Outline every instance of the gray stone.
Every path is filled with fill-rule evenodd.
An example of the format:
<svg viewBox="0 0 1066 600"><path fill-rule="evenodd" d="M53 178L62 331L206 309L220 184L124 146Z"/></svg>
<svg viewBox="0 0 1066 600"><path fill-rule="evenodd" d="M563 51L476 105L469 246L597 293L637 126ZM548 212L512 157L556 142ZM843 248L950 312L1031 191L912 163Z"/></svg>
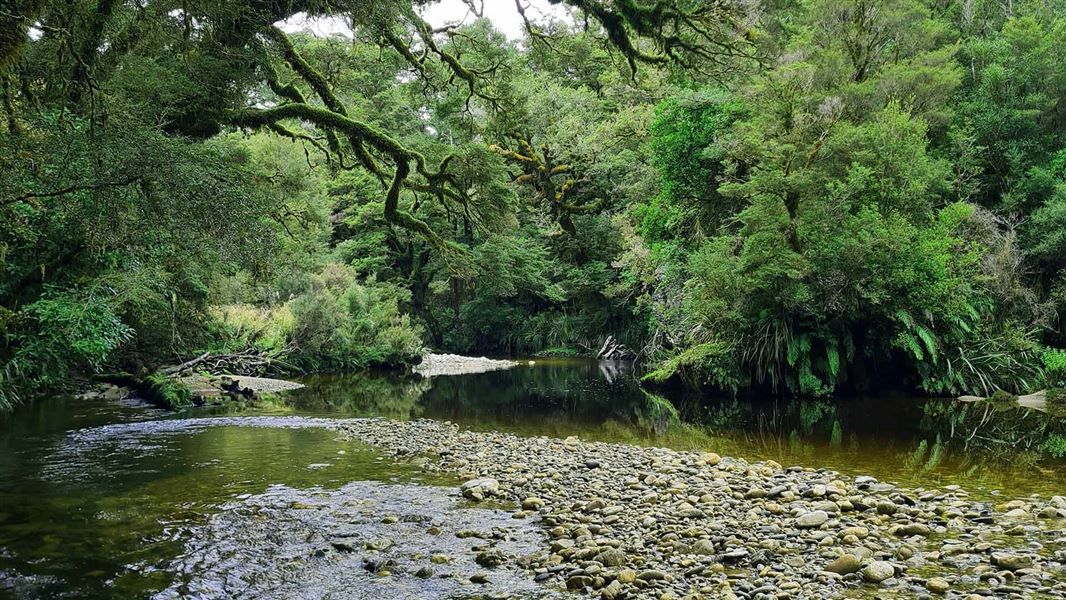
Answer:
<svg viewBox="0 0 1066 600"><path fill-rule="evenodd" d="M806 513L796 518L795 525L800 528L815 528L819 527L828 521L829 517L825 511L818 510Z"/></svg>
<svg viewBox="0 0 1066 600"><path fill-rule="evenodd" d="M620 549L610 548L596 555L593 560L599 562L607 567L618 567L624 565L626 561L626 556Z"/></svg>
<svg viewBox="0 0 1066 600"><path fill-rule="evenodd" d="M666 579L666 573L660 570L651 569L640 572L637 578L643 581L658 581Z"/></svg>
<svg viewBox="0 0 1066 600"><path fill-rule="evenodd" d="M895 572L894 566L890 563L886 561L874 561L862 569L862 575L865 580L872 583L880 583L894 576Z"/></svg>
<svg viewBox="0 0 1066 600"><path fill-rule="evenodd" d="M991 563L997 567L1011 571L1019 570L1031 567L1033 563L1031 557L1004 552L993 552L991 556Z"/></svg>

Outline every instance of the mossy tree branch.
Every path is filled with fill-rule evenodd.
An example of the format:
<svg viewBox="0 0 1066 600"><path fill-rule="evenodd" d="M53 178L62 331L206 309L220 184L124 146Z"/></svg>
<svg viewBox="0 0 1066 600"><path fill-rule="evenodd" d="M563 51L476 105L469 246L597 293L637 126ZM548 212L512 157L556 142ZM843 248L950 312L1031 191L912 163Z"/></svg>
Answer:
<svg viewBox="0 0 1066 600"><path fill-rule="evenodd" d="M515 182L531 186L542 200L546 200L553 216L563 231L572 235L576 232L571 216L577 214L593 214L602 210L606 203L602 198L587 202L568 201L573 195L578 182L573 164L557 163L556 158L547 144L542 144L539 151L534 146L529 137L515 132L511 137L515 140L519 150L513 150L497 144L490 146L492 150L507 160L521 167L522 173L515 178ZM555 182L558 177L562 177L562 182Z"/></svg>
<svg viewBox="0 0 1066 600"><path fill-rule="evenodd" d="M739 5L726 1L701 3L693 8L685 8L674 0L658 0L651 2L636 0L548 0L553 5L561 4L579 9L603 27L609 41L629 62L631 70L635 73L638 63L661 65L673 62L690 69L701 70L701 63L708 63L721 67L730 59L738 57L752 58L754 48L750 42L751 33L740 18ZM638 43L641 39L651 41L655 52L644 51Z"/></svg>
<svg viewBox="0 0 1066 600"><path fill-rule="evenodd" d="M302 102L291 102L270 108L228 111L225 115L228 121L235 126L257 129L262 128L292 133L279 124L283 121L293 119L310 123L323 130L342 133L351 143L354 150L364 152L378 174L385 173L380 164L369 155L368 147L389 158L394 166L392 181L386 192L385 215L386 221L421 235L442 252L450 251L451 247L426 223L409 213L399 209L399 197L404 187L414 185L424 190L445 195L444 185L449 181L443 170L447 166L448 158L441 162L441 170L431 171L424 156L418 152L408 148L392 137L368 124L336 111ZM415 165L415 172L425 179L424 184L415 184L407 179L412 175L411 163Z"/></svg>

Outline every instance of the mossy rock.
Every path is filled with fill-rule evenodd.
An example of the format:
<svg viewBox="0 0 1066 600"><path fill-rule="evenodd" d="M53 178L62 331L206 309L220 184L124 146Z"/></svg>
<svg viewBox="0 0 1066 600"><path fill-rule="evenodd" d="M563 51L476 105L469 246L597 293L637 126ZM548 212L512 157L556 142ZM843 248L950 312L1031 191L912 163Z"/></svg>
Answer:
<svg viewBox="0 0 1066 600"><path fill-rule="evenodd" d="M997 390L987 399L994 404L1016 404L1018 400L1018 396L1002 390Z"/></svg>
<svg viewBox="0 0 1066 600"><path fill-rule="evenodd" d="M145 400L164 408L174 410L193 406L192 392L187 384L159 373L154 373L145 378L138 390Z"/></svg>
<svg viewBox="0 0 1066 600"><path fill-rule="evenodd" d="M1066 407L1066 389L1054 387L1046 390L1046 396L1045 394L1046 402L1050 405L1061 406Z"/></svg>

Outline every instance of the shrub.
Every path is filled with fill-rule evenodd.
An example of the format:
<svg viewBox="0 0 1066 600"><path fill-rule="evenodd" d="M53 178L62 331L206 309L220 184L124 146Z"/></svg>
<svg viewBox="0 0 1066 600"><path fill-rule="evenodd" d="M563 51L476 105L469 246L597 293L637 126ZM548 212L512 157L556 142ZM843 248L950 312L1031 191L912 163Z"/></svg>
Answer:
<svg viewBox="0 0 1066 600"><path fill-rule="evenodd" d="M1066 457L1066 437L1056 433L1052 433L1044 442L1044 450L1050 455L1055 458L1062 458Z"/></svg>
<svg viewBox="0 0 1066 600"><path fill-rule="evenodd" d="M240 304L213 308L211 313L218 323L221 351L237 351L250 348L268 351L280 351L284 349L295 326L295 320L288 304L275 308L266 308Z"/></svg>
<svg viewBox="0 0 1066 600"><path fill-rule="evenodd" d="M1048 387L1053 388L1066 388L1066 351L1055 349L1049 349L1043 353L1042 358L1045 376L1045 382Z"/></svg>
<svg viewBox="0 0 1066 600"><path fill-rule="evenodd" d="M421 332L399 308L410 301L409 292L395 285L374 280L358 281L354 269L331 263L319 274L311 277L308 288L278 308L263 308L241 305L216 308L213 313L219 321L220 345L229 351L252 347L271 352L287 352L290 361L305 369L356 369L374 366L393 366L412 363L423 351Z"/></svg>
<svg viewBox="0 0 1066 600"><path fill-rule="evenodd" d="M65 383L73 371L98 372L115 351L133 337L133 330L118 317L105 290L99 288L79 289L66 289L49 286L39 298L14 317L9 318L10 323L7 328L14 350L8 359L0 365L0 407L11 404L21 391L37 390Z"/></svg>

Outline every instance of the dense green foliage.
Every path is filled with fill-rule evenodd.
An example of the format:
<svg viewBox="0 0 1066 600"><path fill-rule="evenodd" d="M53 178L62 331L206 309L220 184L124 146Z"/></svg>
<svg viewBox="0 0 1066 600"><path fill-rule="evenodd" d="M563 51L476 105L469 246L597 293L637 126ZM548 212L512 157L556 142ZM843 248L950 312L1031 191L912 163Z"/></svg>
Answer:
<svg viewBox="0 0 1066 600"><path fill-rule="evenodd" d="M695 2L661 3L656 13L626 0L564 1L576 11L572 22L529 22L525 40L509 40L484 19L436 30L420 18L421 1L289 3L115 3L102 0L76 3L27 2L15 16L15 36L0 38L3 126L0 151L0 406L22 393L65 383L70 376L117 368L134 372L204 352L263 351L309 371L409 364L426 348L464 353L576 355L594 353L608 334L641 351L649 381L817 397L890 385L937 394L1017 392L1062 384L1062 317L1066 315L1066 25L1056 2L808 1L755 5ZM300 12L346 16L347 32L322 38L275 25Z"/></svg>

